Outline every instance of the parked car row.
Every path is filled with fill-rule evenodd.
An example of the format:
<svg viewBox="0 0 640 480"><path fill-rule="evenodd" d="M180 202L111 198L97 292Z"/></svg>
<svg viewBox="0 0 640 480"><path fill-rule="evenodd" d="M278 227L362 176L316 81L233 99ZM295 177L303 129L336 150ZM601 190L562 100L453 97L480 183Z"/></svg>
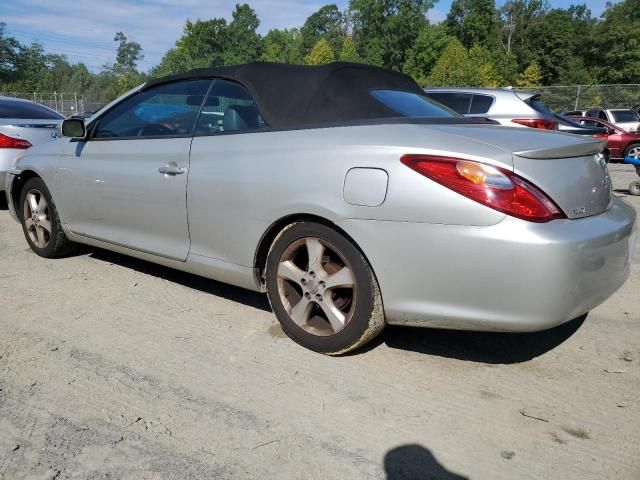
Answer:
<svg viewBox="0 0 640 480"><path fill-rule="evenodd" d="M531 331L549 328L582 315L609 297L628 277L636 235L636 210L612 194L602 139L556 132L560 122L541 104L536 94L477 90L456 97L460 104L445 101L443 89L426 93L409 76L381 68L338 62L319 67L257 62L240 66L200 69L147 82L120 97L88 119L64 119L61 128L63 137L33 147L13 165L5 181L10 215L21 224L27 243L36 254L48 258L68 255L77 243L97 246L267 294L282 329L299 344L325 354L342 354L369 342L388 324L494 331Z"/></svg>

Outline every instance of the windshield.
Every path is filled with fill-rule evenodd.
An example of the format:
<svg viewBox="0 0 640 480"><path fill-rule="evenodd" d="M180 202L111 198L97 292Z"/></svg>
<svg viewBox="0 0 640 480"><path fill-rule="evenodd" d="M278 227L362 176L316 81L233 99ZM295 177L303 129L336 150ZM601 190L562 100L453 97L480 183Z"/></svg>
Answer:
<svg viewBox="0 0 640 480"><path fill-rule="evenodd" d="M631 110L613 110L610 112L613 118L614 122L638 122L640 119L637 113Z"/></svg>
<svg viewBox="0 0 640 480"><path fill-rule="evenodd" d="M371 95L378 101L401 116L406 117L454 117L461 118L462 116L446 107L430 99L423 95L411 92L398 90L371 90Z"/></svg>
<svg viewBox="0 0 640 480"><path fill-rule="evenodd" d="M530 98L527 102L531 107L539 113L546 117L552 117L553 113L540 101L540 97L541 96L537 95Z"/></svg>
<svg viewBox="0 0 640 480"><path fill-rule="evenodd" d="M46 107L32 102L17 100L0 100L0 118L21 119L45 119L60 120L64 118L64 116Z"/></svg>

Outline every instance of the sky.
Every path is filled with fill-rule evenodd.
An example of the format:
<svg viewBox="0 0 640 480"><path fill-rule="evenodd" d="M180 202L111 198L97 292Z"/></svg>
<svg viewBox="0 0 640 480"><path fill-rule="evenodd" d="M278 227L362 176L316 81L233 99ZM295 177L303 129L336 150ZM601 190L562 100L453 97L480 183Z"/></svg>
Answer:
<svg viewBox="0 0 640 480"><path fill-rule="evenodd" d="M106 63L114 62L116 45L113 39L116 32L121 31L130 39L141 44L145 57L138 67L146 71L158 63L165 52L172 47L180 36L186 20L207 19L224 16L229 21L236 3L249 3L257 13L261 23L258 31L264 35L272 28L300 27L309 15L331 1L313 0L55 0L0 0L0 22L6 23L6 33L27 44L37 40L51 53L65 54L72 63L83 62L91 71L97 71ZM608 0L550 0L551 7L566 7L573 3L586 3L594 16L600 16ZM450 7L451 0L439 0L427 15L434 22L443 21ZM349 0L340 0L335 2L342 10ZM497 0L499 6L503 1Z"/></svg>

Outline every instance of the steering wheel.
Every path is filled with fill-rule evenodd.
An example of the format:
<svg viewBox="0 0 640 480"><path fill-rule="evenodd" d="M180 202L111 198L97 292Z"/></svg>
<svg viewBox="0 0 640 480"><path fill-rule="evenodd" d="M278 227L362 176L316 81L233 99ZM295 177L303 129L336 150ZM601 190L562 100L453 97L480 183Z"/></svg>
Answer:
<svg viewBox="0 0 640 480"><path fill-rule="evenodd" d="M162 124L149 124L142 127L137 131L136 136L145 136L162 135L168 133L173 133L173 129L170 128Z"/></svg>

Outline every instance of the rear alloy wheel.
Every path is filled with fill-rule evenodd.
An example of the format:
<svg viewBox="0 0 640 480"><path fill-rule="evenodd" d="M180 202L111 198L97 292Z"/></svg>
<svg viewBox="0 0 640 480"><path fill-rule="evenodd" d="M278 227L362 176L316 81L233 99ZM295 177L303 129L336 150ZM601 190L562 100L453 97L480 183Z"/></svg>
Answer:
<svg viewBox="0 0 640 480"><path fill-rule="evenodd" d="M20 205L21 221L25 237L31 248L38 255L47 258L56 258L72 252L74 248L74 244L68 240L61 227L57 211L46 186L40 178L35 177L25 183L20 196Z"/></svg>
<svg viewBox="0 0 640 480"><path fill-rule="evenodd" d="M629 184L629 193L632 195L636 196L640 196L640 181L634 181Z"/></svg>
<svg viewBox="0 0 640 480"><path fill-rule="evenodd" d="M640 144L633 144L629 146L628 146L624 153L624 158L628 158L629 157L638 160L640 159Z"/></svg>
<svg viewBox="0 0 640 480"><path fill-rule="evenodd" d="M377 282L365 258L351 242L327 226L308 222L300 222L287 227L274 241L268 256L266 281L269 298L274 311L283 329L293 340L309 349L327 354L341 354L357 348L373 338L381 331L385 324L381 298Z"/></svg>

